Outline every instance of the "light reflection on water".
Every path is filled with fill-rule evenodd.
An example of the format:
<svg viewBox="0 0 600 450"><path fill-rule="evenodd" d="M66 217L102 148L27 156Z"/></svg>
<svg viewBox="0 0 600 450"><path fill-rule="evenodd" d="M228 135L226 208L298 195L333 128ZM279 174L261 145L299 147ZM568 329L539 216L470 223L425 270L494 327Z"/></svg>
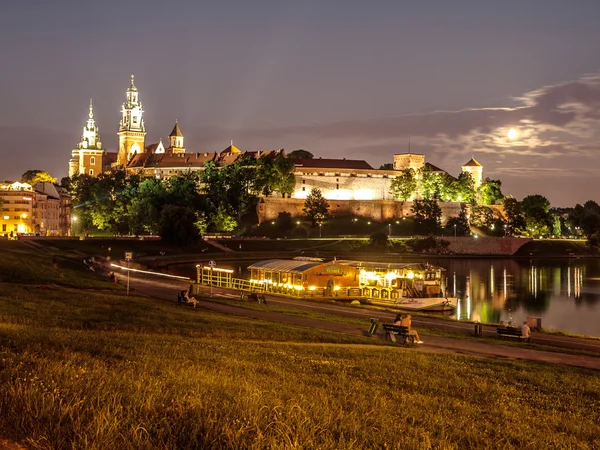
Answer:
<svg viewBox="0 0 600 450"><path fill-rule="evenodd" d="M524 260L498 259L491 260L471 259L447 259L430 262L448 268L449 290L461 300L455 317L460 320L470 320L493 323L513 321L514 324L519 324L527 317L540 317L544 328L560 330L580 334L600 336L600 261L579 259L557 260Z"/></svg>
<svg viewBox="0 0 600 450"><path fill-rule="evenodd" d="M552 329L587 335L600 336L600 260L592 259L547 259L525 260L503 259L432 259L427 262L447 268L447 291L460 300L455 317L459 320L470 320L485 323L493 323L513 321L516 326L528 317L542 318L542 326L547 329ZM219 266L235 270L234 276L248 278L246 267L253 262L219 262ZM179 265L178 272L184 269L183 275L195 277L195 271ZM401 262L409 262L403 258Z"/></svg>

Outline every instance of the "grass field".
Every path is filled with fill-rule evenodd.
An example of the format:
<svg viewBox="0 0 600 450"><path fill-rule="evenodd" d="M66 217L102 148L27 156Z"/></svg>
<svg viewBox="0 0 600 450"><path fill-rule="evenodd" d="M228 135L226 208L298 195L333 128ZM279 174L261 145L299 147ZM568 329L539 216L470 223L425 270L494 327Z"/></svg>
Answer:
<svg viewBox="0 0 600 450"><path fill-rule="evenodd" d="M39 255L17 241L0 246L4 256L0 263L1 282L0 287L0 436L33 448L139 449L184 448L245 449L284 448L338 449L389 448L599 448L600 386L596 372L565 367L422 352L412 347L374 345L366 338L179 307L170 302L121 294L120 288L66 260L54 270L51 255Z"/></svg>

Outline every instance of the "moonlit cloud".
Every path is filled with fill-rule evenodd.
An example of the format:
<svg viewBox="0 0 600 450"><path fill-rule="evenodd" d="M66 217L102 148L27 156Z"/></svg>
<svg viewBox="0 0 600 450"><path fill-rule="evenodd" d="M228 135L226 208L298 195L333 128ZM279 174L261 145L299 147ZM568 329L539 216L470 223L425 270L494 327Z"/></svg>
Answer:
<svg viewBox="0 0 600 450"><path fill-rule="evenodd" d="M374 166L391 161L393 153L407 152L410 144L411 151L425 154L427 160L453 173L458 173L461 165L473 156L483 162L487 176L502 178L506 185L520 189L531 179L547 179L549 184L553 178L577 177L584 178L597 174L596 170L589 167L596 165L600 149L600 74L585 75L573 81L543 87L514 98L512 107L501 106L405 115L397 117L290 126L274 128L228 131L240 136L240 144L255 148L279 147L308 149L318 156L359 158L367 160ZM518 130L517 139L508 139L508 132L512 127ZM220 131L213 128L211 132L219 135Z"/></svg>

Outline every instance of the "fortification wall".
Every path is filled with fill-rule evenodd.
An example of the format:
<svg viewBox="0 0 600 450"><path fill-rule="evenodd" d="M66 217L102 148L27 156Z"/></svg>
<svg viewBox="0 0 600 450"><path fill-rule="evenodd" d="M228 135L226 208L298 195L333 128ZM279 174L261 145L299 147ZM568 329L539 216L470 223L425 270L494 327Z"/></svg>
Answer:
<svg viewBox="0 0 600 450"><path fill-rule="evenodd" d="M357 216L371 219L377 221L382 221L412 216L411 211L413 202L403 202L391 200L328 200L330 207L329 214L334 217L345 216ZM258 206L258 215L259 223L276 219L279 212L287 211L294 217L302 216L305 199L283 198L266 197ZM457 202L439 203L442 210L442 223L445 223L448 217L458 216L461 209L461 203Z"/></svg>

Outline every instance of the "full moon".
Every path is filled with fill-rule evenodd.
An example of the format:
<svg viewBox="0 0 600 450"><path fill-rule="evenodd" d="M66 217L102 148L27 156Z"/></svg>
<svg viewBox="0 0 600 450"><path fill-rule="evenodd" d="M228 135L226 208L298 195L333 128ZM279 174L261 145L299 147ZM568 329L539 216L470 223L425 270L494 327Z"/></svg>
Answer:
<svg viewBox="0 0 600 450"><path fill-rule="evenodd" d="M507 135L509 139L513 140L517 138L518 137L518 133L516 129L512 128L508 131Z"/></svg>

